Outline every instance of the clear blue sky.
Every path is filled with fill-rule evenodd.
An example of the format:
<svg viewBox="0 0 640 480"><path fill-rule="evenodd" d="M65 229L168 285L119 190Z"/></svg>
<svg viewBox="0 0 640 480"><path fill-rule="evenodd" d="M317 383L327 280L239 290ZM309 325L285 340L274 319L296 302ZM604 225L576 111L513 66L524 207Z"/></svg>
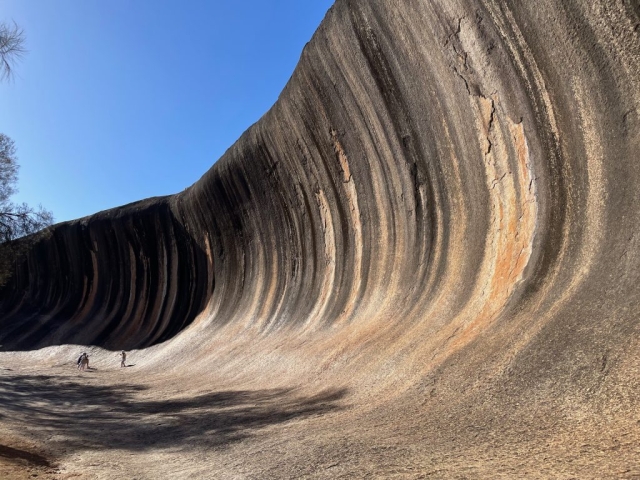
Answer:
<svg viewBox="0 0 640 480"><path fill-rule="evenodd" d="M28 53L17 67L14 81L0 83L0 131L15 140L21 167L16 201L42 206L53 211L57 223L152 196L176 193L196 182L238 137L273 105L295 68L305 43L309 40L334 0L293 0L228 2L209 0L0 0L0 22L14 21L25 30Z"/></svg>

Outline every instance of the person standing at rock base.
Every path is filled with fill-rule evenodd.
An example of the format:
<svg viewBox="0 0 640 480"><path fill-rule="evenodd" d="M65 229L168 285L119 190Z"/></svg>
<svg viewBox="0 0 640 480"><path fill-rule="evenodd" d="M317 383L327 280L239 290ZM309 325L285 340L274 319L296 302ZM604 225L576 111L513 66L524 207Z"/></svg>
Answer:
<svg viewBox="0 0 640 480"><path fill-rule="evenodd" d="M86 352L84 352L80 357L78 360L78 367L81 371L85 371L89 366L89 360L88 356Z"/></svg>
<svg viewBox="0 0 640 480"><path fill-rule="evenodd" d="M121 353L121 367L125 367L127 365L125 364L126 358L126 353L127 352L123 351Z"/></svg>
<svg viewBox="0 0 640 480"><path fill-rule="evenodd" d="M79 357L77 361L77 368L80 369L81 369L81 364L85 355L84 351Z"/></svg>

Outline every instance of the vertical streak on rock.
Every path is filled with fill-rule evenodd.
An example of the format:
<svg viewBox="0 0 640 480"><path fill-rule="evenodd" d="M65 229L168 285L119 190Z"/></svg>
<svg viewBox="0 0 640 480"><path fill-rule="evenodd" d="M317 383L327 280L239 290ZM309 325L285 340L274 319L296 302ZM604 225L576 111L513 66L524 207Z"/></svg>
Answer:
<svg viewBox="0 0 640 480"><path fill-rule="evenodd" d="M553 305L546 314L552 315L565 306L567 301L575 295L576 291L592 273L592 265L599 257L598 253L604 237L604 208L607 198L605 179L603 168L604 158L599 137L599 132L593 120L596 111L588 101L589 96L579 83L575 83L573 87L575 92L575 99L578 104L580 130L583 136L582 140L586 148L586 170L588 186L588 191L586 195L582 239L575 253L576 259L574 260L579 267L570 280L557 295ZM526 338L530 338L544 326L542 322L528 334Z"/></svg>
<svg viewBox="0 0 640 480"><path fill-rule="evenodd" d="M343 173L343 187L345 191L346 199L347 203L346 208L349 219L350 226L353 233L349 241L349 246L353 251L353 264L351 267L352 273L349 278L350 286L348 289L345 308L336 320L336 324L348 320L353 313L360 293L360 288L362 281L362 248L363 244L362 231L362 227L356 187L349 168L349 162L347 156L335 130L331 129L330 133L334 150Z"/></svg>
<svg viewBox="0 0 640 480"><path fill-rule="evenodd" d="M478 141L484 154L484 164L487 188L490 194L490 215L483 260L479 276L482 280L477 286L472 309L468 311L470 322L454 332L452 345L447 349L448 355L460 348L489 326L504 309L518 283L522 278L532 251L536 227L537 205L535 194L535 184L526 142L522 127L515 126L508 121L504 133L500 114L495 105L496 100L478 96L475 103Z"/></svg>
<svg viewBox="0 0 640 480"><path fill-rule="evenodd" d="M566 180L571 177L570 164L564 157L560 144L560 134L555 108L538 63L513 16L508 4L489 1L486 6L523 83L536 116L535 131L541 136L541 140L545 148L547 175L539 175L548 184L543 187L549 200L542 205L544 210L540 212L545 218L544 239L540 239L544 247L538 250L536 262L536 272L531 272L529 288L536 289L542 286L541 278L548 279L547 275L550 271L557 275L568 246L570 224L565 216L572 208L571 203L572 199L567 193ZM544 286L551 286L553 281L545 281Z"/></svg>
<svg viewBox="0 0 640 480"><path fill-rule="evenodd" d="M330 208L323 190L320 190L315 193L316 200L320 210L320 218L324 250L324 257L323 261L319 266L317 274L319 274L322 281L319 295L315 303L314 308L308 317L312 324L318 320L324 318L325 312L330 306L328 300L331 295L335 279L336 254L334 226Z"/></svg>

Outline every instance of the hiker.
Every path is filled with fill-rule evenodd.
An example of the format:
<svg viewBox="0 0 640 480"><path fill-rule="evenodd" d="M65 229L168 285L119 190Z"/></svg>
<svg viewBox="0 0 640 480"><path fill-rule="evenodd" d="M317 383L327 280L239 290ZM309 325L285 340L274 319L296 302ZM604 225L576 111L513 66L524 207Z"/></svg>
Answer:
<svg viewBox="0 0 640 480"><path fill-rule="evenodd" d="M89 359L87 354L86 352L81 355L80 360L79 368L83 371L89 368Z"/></svg>
<svg viewBox="0 0 640 480"><path fill-rule="evenodd" d="M121 353L121 367L126 367L125 360L126 362L126 353L127 352L123 351Z"/></svg>
<svg viewBox="0 0 640 480"><path fill-rule="evenodd" d="M77 368L79 369L81 368L81 364L83 359L86 354L84 353L83 353L78 357L77 364Z"/></svg>

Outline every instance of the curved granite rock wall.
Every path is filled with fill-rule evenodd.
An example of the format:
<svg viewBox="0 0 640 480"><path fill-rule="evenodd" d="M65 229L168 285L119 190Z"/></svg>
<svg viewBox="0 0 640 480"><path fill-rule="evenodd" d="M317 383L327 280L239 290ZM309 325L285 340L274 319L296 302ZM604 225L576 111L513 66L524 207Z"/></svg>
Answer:
<svg viewBox="0 0 640 480"><path fill-rule="evenodd" d="M19 266L13 280L3 290L1 337L5 349L31 349L37 346L68 343L88 344L92 343L114 348L132 348L162 341L176 334L203 309L207 295L214 289L206 252L202 251L172 214L165 197L140 202L75 221L57 225L33 246L27 257Z"/></svg>
<svg viewBox="0 0 640 480"><path fill-rule="evenodd" d="M299 65L274 107L244 134L200 180L180 195L147 201L56 226L49 238L37 243L1 295L0 343L3 349L25 349L70 342L121 348L144 347L172 337L201 313L210 323L210 332L234 323L270 335L281 330L315 332L344 327L351 330L331 358L351 349L374 354L363 358L404 358L408 370L433 367L466 348L468 362L500 353L502 361L533 376L550 375L588 363L624 355L638 328L639 206L640 12L632 1L356 1L338 0L302 54Z"/></svg>

